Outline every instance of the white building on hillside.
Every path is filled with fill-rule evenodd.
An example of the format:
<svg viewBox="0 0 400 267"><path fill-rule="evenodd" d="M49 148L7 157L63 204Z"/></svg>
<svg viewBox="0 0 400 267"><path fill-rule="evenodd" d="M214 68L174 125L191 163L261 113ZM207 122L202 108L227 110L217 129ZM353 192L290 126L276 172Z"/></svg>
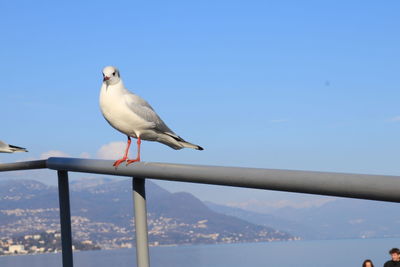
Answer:
<svg viewBox="0 0 400 267"><path fill-rule="evenodd" d="M11 254L23 254L28 253L24 250L24 246L22 245L10 245L8 248L8 252Z"/></svg>

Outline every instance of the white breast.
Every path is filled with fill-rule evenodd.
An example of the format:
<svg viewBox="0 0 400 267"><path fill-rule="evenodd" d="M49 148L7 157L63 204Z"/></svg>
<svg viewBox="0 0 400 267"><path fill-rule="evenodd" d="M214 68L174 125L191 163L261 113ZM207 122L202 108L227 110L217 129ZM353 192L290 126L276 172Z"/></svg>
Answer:
<svg viewBox="0 0 400 267"><path fill-rule="evenodd" d="M129 93L123 86L122 84L110 85L107 89L105 84L103 84L100 94L100 107L103 115L110 125L119 131L125 134L133 137L137 137L144 128L147 128L148 123L134 113L125 102L124 94Z"/></svg>

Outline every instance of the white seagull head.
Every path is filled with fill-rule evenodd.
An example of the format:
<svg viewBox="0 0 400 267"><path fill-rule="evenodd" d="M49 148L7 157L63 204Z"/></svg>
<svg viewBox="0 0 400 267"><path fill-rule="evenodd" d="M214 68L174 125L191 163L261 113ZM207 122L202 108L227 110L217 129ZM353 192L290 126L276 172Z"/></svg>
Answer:
<svg viewBox="0 0 400 267"><path fill-rule="evenodd" d="M120 76L119 70L115 67L111 66L106 66L103 70L103 83L106 83L107 87L110 85L114 85L121 81Z"/></svg>

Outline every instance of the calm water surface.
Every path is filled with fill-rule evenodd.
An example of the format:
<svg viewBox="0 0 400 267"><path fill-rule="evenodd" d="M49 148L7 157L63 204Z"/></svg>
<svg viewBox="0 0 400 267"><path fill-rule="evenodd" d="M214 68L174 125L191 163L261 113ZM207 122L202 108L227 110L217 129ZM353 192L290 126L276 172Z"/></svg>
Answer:
<svg viewBox="0 0 400 267"><path fill-rule="evenodd" d="M382 266L385 261L389 259L388 250L393 247L400 247L400 239L370 239L366 240L345 240L303 241L260 243L225 245L209 245L166 247L155 247L150 249L152 267L208 267L212 266L219 267L280 267L284 266L315 267L361 266L362 261L367 258L371 258L376 266ZM78 252L74 253L74 267L128 267L136 266L134 249L121 249L119 250L96 251ZM48 266L61 267L61 254L43 254L39 255L7 256L0 257L0 266L27 267L39 267Z"/></svg>

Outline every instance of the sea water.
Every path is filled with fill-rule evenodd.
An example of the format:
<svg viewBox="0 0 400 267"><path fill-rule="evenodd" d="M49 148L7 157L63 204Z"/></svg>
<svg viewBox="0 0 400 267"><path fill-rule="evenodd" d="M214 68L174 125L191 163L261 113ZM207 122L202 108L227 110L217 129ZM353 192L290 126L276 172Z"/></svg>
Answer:
<svg viewBox="0 0 400 267"><path fill-rule="evenodd" d="M249 267L280 267L284 266L315 267L360 266L365 259L371 259L376 266L383 266L384 262L390 258L388 251L393 247L400 247L400 239L351 239L347 240L290 241L286 242L254 243L236 244L157 247L150 248L150 266L155 267ZM74 252L74 267L128 267L136 266L135 249L119 249L115 250L87 251ZM37 267L49 266L54 267L62 267L61 254L41 254L37 255L5 256L0 257L0 267L26 267L24 266Z"/></svg>

